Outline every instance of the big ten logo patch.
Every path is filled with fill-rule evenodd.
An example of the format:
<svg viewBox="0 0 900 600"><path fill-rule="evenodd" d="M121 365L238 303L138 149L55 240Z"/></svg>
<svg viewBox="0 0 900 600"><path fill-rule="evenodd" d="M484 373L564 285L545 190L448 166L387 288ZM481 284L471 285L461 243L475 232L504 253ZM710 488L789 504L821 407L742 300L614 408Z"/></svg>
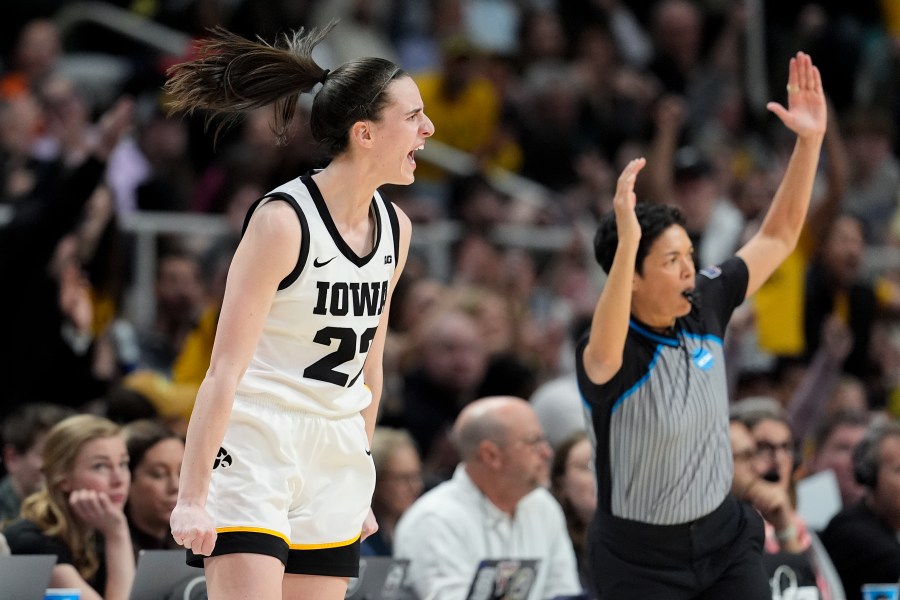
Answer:
<svg viewBox="0 0 900 600"><path fill-rule="evenodd" d="M214 462L213 469L214 470L218 468L227 468L232 465L233 459L229 452L223 447L220 447Z"/></svg>

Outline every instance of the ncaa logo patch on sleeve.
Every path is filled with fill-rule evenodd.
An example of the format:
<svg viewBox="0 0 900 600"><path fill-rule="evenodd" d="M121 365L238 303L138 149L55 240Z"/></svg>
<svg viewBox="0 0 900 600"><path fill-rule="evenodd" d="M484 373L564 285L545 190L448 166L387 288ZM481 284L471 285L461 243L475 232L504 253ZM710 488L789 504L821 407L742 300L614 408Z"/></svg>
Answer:
<svg viewBox="0 0 900 600"><path fill-rule="evenodd" d="M713 265L706 267L699 271L699 274L704 276L709 279L714 279L721 275L722 271L720 267Z"/></svg>

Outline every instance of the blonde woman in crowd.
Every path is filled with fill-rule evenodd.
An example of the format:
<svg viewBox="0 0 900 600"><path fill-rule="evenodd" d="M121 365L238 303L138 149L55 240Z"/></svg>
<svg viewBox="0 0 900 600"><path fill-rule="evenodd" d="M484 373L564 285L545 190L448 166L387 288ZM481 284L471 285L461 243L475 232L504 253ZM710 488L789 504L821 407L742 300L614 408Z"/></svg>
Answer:
<svg viewBox="0 0 900 600"><path fill-rule="evenodd" d="M20 518L3 531L13 554L52 554L58 557L49 583L52 588L78 588L81 600L127 600L133 583L135 568L128 525L124 510L131 482L126 445L119 426L104 418L91 415L76 415L62 421L51 429L45 442L43 459L46 487L24 499Z"/></svg>

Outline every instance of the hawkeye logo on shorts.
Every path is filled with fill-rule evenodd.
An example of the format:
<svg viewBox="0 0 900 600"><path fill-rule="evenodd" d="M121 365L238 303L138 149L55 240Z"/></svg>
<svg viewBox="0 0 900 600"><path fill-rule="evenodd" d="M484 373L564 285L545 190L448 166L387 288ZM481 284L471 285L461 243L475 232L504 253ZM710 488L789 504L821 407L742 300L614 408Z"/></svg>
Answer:
<svg viewBox="0 0 900 600"><path fill-rule="evenodd" d="M231 466L233 461L232 457L229 453L224 447L220 447L213 465L213 470L220 468L227 468Z"/></svg>
<svg viewBox="0 0 900 600"><path fill-rule="evenodd" d="M692 360L697 367L703 371L708 371L713 366L715 358L706 348L700 347L694 350L692 354Z"/></svg>

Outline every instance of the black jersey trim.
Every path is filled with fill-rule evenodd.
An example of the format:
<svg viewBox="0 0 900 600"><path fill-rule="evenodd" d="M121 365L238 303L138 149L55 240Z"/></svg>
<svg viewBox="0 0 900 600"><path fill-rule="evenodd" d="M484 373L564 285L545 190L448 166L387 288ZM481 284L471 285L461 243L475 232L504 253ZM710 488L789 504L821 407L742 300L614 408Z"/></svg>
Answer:
<svg viewBox="0 0 900 600"><path fill-rule="evenodd" d="M297 263L291 273L286 276L279 284L277 289L281 290L285 289L295 282L302 272L305 265L308 259L310 243L309 227L306 217L298 203L294 197L284 192L274 192L260 198L254 202L248 210L243 223L241 233L242 238L249 224L251 216L262 202L267 199L281 200L287 202L294 210L298 217L301 228L301 240Z"/></svg>
<svg viewBox="0 0 900 600"><path fill-rule="evenodd" d="M254 201L247 211L244 218L241 230L241 239L246 232L249 225L250 219L253 214L260 204L266 197L264 196Z"/></svg>
<svg viewBox="0 0 900 600"><path fill-rule="evenodd" d="M349 246L340 234L334 222L319 188L313 179L310 172L302 176L301 180L306 186L323 223L330 234L336 246L343 256L358 267L365 267L375 255L379 248L382 232L381 215L373 196L370 210L375 216L375 237L373 246L370 252L360 258Z"/></svg>
<svg viewBox="0 0 900 600"><path fill-rule="evenodd" d="M658 345L648 366L645 374L635 383L616 399L613 403L610 410L610 414L614 413L621 406L624 401L638 390L649 378L662 352L662 345Z"/></svg>
<svg viewBox="0 0 900 600"><path fill-rule="evenodd" d="M679 347L679 342L677 338L658 334L649 330L637 323L634 319L630 319L629 326L637 333L655 342L667 345L673 347Z"/></svg>
<svg viewBox="0 0 900 600"><path fill-rule="evenodd" d="M598 509L607 513L612 514L612 478L611 455L611 430L612 412L608 410L591 410L590 413L592 425L594 429L595 444L595 476L598 483Z"/></svg>
<svg viewBox="0 0 900 600"><path fill-rule="evenodd" d="M299 204L294 197L289 194L282 192L276 192L269 195L270 198L286 201L293 207L298 217L301 227L302 234L300 251L297 263L291 273L279 283L278 290L286 289L298 279L308 259L310 244L310 234L307 219Z"/></svg>
<svg viewBox="0 0 900 600"><path fill-rule="evenodd" d="M394 265L399 264L399 255L400 237L398 217L393 203L382 196L382 200L386 210L390 224L392 233L394 254Z"/></svg>

